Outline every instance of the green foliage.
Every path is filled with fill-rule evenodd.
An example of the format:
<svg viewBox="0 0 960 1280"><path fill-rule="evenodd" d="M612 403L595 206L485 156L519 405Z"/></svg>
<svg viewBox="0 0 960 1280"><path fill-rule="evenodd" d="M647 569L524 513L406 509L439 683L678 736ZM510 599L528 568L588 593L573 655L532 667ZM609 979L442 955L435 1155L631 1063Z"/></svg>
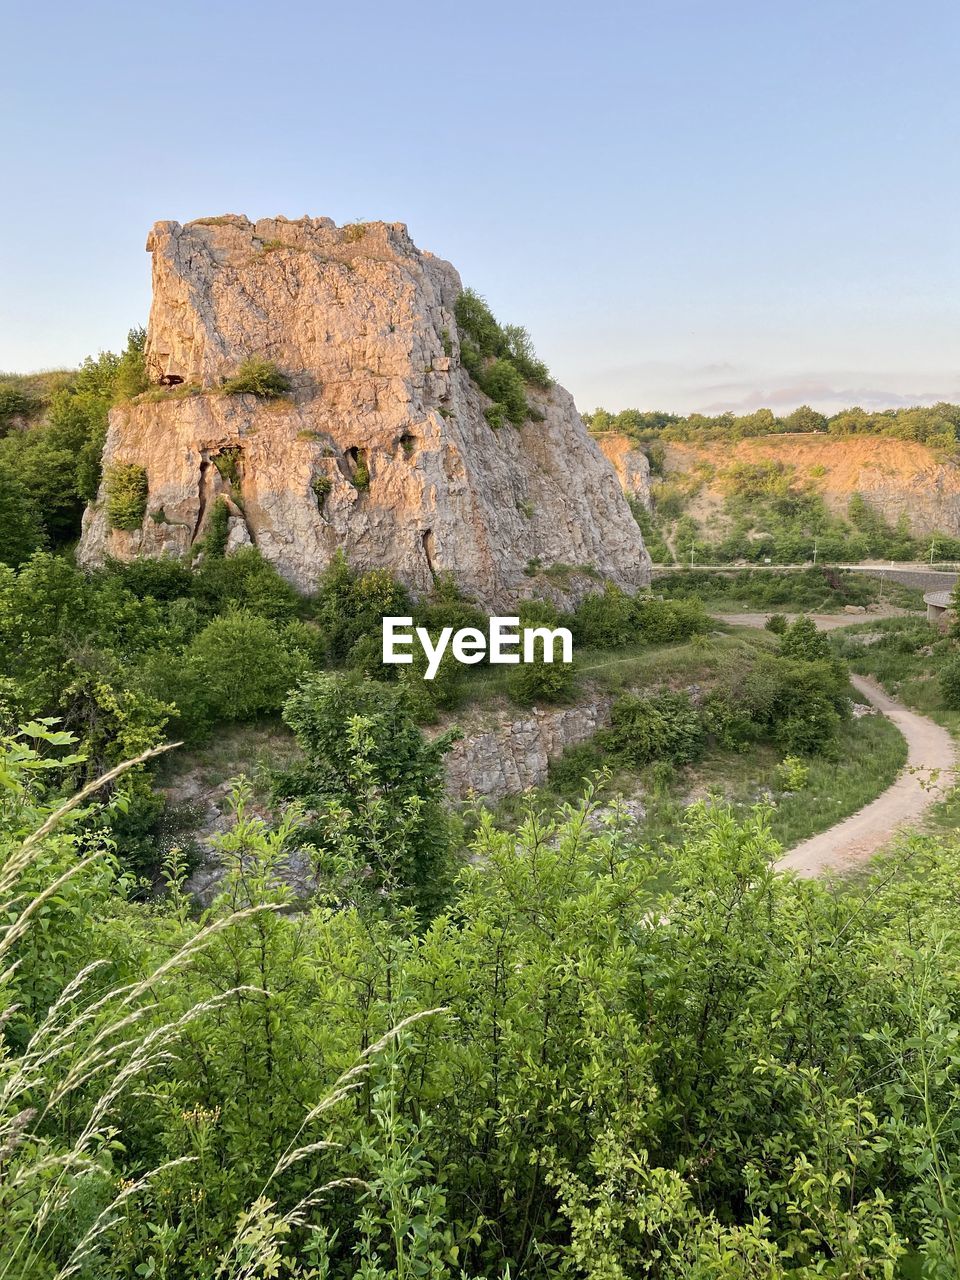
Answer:
<svg viewBox="0 0 960 1280"><path fill-rule="evenodd" d="M599 648L617 647L638 640L653 644L662 644L687 639L694 634L708 630L712 624L698 600L657 598L649 594L641 594L631 597L613 584L607 583L602 592L590 593L583 598L573 615L571 623L575 640L580 645Z"/></svg>
<svg viewBox="0 0 960 1280"><path fill-rule="evenodd" d="M532 415L526 396L527 383L542 388L549 388L551 380L546 366L536 358L529 335L523 328L516 326L500 326L483 298L468 289L458 296L455 313L461 341L461 361L480 388L494 403L487 411L487 418L496 429L508 421L519 426Z"/></svg>
<svg viewBox="0 0 960 1280"><path fill-rule="evenodd" d="M297 800L316 815L308 830L343 892L395 913L411 906L423 920L440 906L449 890L451 866L451 828L444 810L442 757L456 735L446 734L428 743L413 720L405 689L362 678L319 675L309 678L288 700L283 713L305 755L305 765L275 777L276 795L285 800Z"/></svg>
<svg viewBox="0 0 960 1280"><path fill-rule="evenodd" d="M105 476L106 510L107 518L111 528L132 531L139 528L146 513L148 486L146 468L134 463L118 463L111 467Z"/></svg>
<svg viewBox="0 0 960 1280"><path fill-rule="evenodd" d="M45 544L45 536L40 513L25 487L13 471L0 468L0 563L16 568Z"/></svg>
<svg viewBox="0 0 960 1280"><path fill-rule="evenodd" d="M515 1275L668 1280L856 1280L957 1272L957 1014L960 992L955 892L960 856L955 840L912 840L903 854L845 889L781 875L764 811L739 824L723 807L690 811L664 886L660 856L633 840L629 824L584 805L552 817L526 813L515 831L500 830L483 814L447 911L416 931L396 885L415 858L424 810L404 788L411 764L428 790L440 767L384 688L318 688L299 704L323 896L294 910L279 876L286 857L310 835L290 813L271 827L253 815L243 787L216 852L225 873L217 899L199 920L192 914L176 856L165 864L165 898L141 906L126 900L89 801L53 822L47 779L56 779L72 744L40 724L0 749L4 1052L0 1060L0 1257L10 1280L51 1279L77 1262L81 1277L222 1280L287 1274L294 1280Z"/></svg>
<svg viewBox="0 0 960 1280"><path fill-rule="evenodd" d="M513 425L522 425L528 415L528 408L523 377L513 363L505 358L498 358L482 371L479 381L482 390L498 405L502 406L502 412Z"/></svg>
<svg viewBox="0 0 960 1280"><path fill-rule="evenodd" d="M766 630L776 635L781 636L785 633L789 625L786 617L782 614L777 613L769 616L766 620L764 625Z"/></svg>
<svg viewBox="0 0 960 1280"><path fill-rule="evenodd" d="M605 648L623 645L632 637L634 628L634 608L632 599L613 583L607 583L602 592L587 594L577 607L572 618L572 630L575 643L587 647Z"/></svg>
<svg viewBox="0 0 960 1280"><path fill-rule="evenodd" d="M643 442L653 439L685 442L730 441L785 432L826 432L841 437L865 434L915 441L939 448L954 449L960 424L960 406L942 402L935 405L867 412L858 407L841 411L828 417L804 405L783 418L764 408L742 416L726 413L711 417L696 413L687 416L627 409L615 416L600 408L584 416L592 432L617 431Z"/></svg>
<svg viewBox="0 0 960 1280"><path fill-rule="evenodd" d="M225 554L229 533L229 525L230 513L226 500L222 497L218 497L213 504L203 537L199 545L204 556L221 560Z"/></svg>
<svg viewBox="0 0 960 1280"><path fill-rule="evenodd" d="M798 756L789 755L784 757L777 769L777 781L782 790L791 792L802 791L807 785L809 779L810 769Z"/></svg>
<svg viewBox="0 0 960 1280"><path fill-rule="evenodd" d="M383 616L405 616L410 614L410 600L407 592L387 570L374 570L360 575L349 565L342 551L338 551L320 577L314 601L313 616L324 637L329 662L343 663L362 640L366 641L360 656L370 655L372 642L378 654L381 644L381 620Z"/></svg>
<svg viewBox="0 0 960 1280"><path fill-rule="evenodd" d="M950 710L960 710L960 654L954 654L943 663L938 673L939 688L944 705Z"/></svg>
<svg viewBox="0 0 960 1280"><path fill-rule="evenodd" d="M240 364L235 374L223 382L221 389L224 395L251 394L263 399L273 399L280 398L289 394L291 387L289 378L279 370L274 362L259 357L251 357Z"/></svg>
<svg viewBox="0 0 960 1280"><path fill-rule="evenodd" d="M548 663L544 661L542 655L538 655L532 663L521 663L511 669L507 682L508 694L512 701L521 706L569 701L574 693L576 681L574 663L564 663L558 660Z"/></svg>
<svg viewBox="0 0 960 1280"><path fill-rule="evenodd" d="M782 657L814 662L828 659L831 653L829 640L825 633L819 631L814 621L807 616L800 616L786 626L780 634L779 651Z"/></svg>
<svg viewBox="0 0 960 1280"><path fill-rule="evenodd" d="M615 703L611 713L610 729L605 732L605 740L616 754L629 764L639 766L654 760L668 760L674 763L686 763L696 758L702 748L704 737L702 718L687 693L665 691L651 696L625 695Z"/></svg>
<svg viewBox="0 0 960 1280"><path fill-rule="evenodd" d="M196 674L206 703L217 720L248 720L279 712L289 691L308 668L301 651L286 648L283 637L268 619L238 609L212 621L189 643L183 656L186 668Z"/></svg>

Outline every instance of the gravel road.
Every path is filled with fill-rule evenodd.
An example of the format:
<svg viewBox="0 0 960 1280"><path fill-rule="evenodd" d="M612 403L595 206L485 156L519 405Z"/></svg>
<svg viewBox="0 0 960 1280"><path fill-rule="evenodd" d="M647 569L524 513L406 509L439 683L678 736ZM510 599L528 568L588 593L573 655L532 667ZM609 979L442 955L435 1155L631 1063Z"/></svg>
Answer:
<svg viewBox="0 0 960 1280"><path fill-rule="evenodd" d="M779 866L803 876L850 870L867 860L887 844L900 829L916 825L931 806L941 799L953 784L957 761L957 745L948 731L886 694L875 681L853 674L850 679L856 690L899 728L908 745L908 762L892 785L861 810L827 830L798 844L781 859ZM861 616L820 614L812 616L819 627L825 630L869 620ZM763 627L768 614L716 615L732 625Z"/></svg>

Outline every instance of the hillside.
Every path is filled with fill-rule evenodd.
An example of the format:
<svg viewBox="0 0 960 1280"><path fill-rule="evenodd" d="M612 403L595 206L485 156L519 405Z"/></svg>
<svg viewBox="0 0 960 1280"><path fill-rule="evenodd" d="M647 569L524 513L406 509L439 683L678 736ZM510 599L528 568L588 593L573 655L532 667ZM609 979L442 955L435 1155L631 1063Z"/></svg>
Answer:
<svg viewBox="0 0 960 1280"><path fill-rule="evenodd" d="M678 442L665 444L664 477L702 475L705 481L688 509L695 520L711 521L721 513L725 495L724 472L735 464L773 462L790 469L794 484L821 494L830 513L846 518L851 498L858 492L891 526L904 516L914 536L923 536L938 532L960 537L960 465L940 451L918 442L865 436L835 438L824 435L801 433L749 438L735 442L692 444Z"/></svg>

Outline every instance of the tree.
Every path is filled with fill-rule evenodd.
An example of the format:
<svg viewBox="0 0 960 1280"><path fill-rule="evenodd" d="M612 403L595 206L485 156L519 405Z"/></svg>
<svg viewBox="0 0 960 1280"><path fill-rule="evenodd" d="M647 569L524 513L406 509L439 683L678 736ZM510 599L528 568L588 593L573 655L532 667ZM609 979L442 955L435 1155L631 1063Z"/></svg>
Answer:
<svg viewBox="0 0 960 1280"><path fill-rule="evenodd" d="M207 706L214 719L227 720L249 720L279 711L288 692L307 669L306 661L300 649L288 650L276 626L267 619L238 609L212 621L193 639L185 651L184 664L199 676Z"/></svg>
<svg viewBox="0 0 960 1280"><path fill-rule="evenodd" d="M412 717L405 688L364 678L323 674L308 678L287 701L283 714L305 755L304 765L276 776L276 794L284 800L298 800L317 816L309 832L351 894L382 902L392 911L412 905L423 920L442 903L449 889L451 866L451 831L444 804L443 756L458 735L449 732L428 743Z"/></svg>
<svg viewBox="0 0 960 1280"><path fill-rule="evenodd" d="M0 464L0 562L15 568L44 545L45 537L39 510L23 484L12 469Z"/></svg>
<svg viewBox="0 0 960 1280"><path fill-rule="evenodd" d="M779 649L780 654L785 657L807 661L817 661L829 659L831 653L828 639L825 634L818 630L814 621L806 615L801 615L788 625L781 635Z"/></svg>

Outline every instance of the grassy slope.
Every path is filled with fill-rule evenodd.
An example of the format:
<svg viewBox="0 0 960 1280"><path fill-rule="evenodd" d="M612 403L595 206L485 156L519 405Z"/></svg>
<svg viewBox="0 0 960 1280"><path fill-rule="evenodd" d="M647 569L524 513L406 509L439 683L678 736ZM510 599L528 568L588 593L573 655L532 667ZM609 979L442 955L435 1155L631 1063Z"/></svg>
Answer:
<svg viewBox="0 0 960 1280"><path fill-rule="evenodd" d="M610 800L615 794L640 795L647 813L640 838L650 842L678 840L686 806L696 800L718 795L744 812L759 802L774 803L770 829L786 847L825 829L860 809L893 782L906 759L906 742L894 725L878 714L847 723L841 732L837 760L809 759L810 774L804 790L790 794L779 789L776 775L782 754L769 744L757 744L742 752L714 749L693 765L677 768L659 763L634 771L618 767L601 786L601 799ZM777 638L765 632L736 631L730 634L715 634L684 643L611 655L582 655L582 674L604 691L612 692L631 687L708 685L722 675L746 669L759 649L775 649ZM575 789L546 785L534 798L534 804L547 808L575 795ZM500 804L499 811L504 820L513 820L523 807L524 798L512 797ZM585 771L611 765L598 751L591 756L583 752Z"/></svg>

